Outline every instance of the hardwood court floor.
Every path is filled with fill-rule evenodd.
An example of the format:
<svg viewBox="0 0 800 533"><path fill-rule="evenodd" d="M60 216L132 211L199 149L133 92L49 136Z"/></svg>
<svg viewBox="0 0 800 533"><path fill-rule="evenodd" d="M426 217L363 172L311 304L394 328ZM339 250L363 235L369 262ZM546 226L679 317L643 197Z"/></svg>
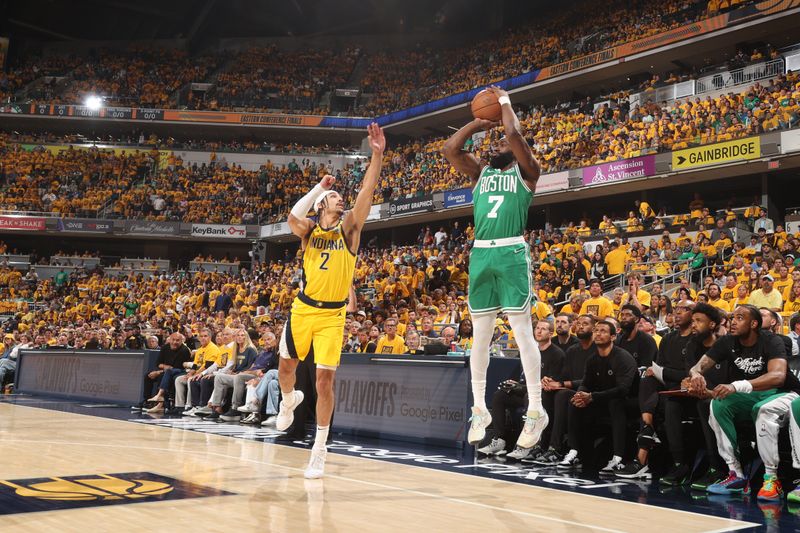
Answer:
<svg viewBox="0 0 800 533"><path fill-rule="evenodd" d="M185 531L323 531L327 533L366 530L427 532L432 531L484 532L507 531L614 531L681 532L733 530L756 525L751 523L460 474L329 453L326 479L307 482L302 476L309 452L303 449L36 408L0 403L0 446L2 461L0 480L10 480L134 472L148 472L234 493L229 495L15 514L0 513L0 530L6 532L167 531L174 533Z"/></svg>

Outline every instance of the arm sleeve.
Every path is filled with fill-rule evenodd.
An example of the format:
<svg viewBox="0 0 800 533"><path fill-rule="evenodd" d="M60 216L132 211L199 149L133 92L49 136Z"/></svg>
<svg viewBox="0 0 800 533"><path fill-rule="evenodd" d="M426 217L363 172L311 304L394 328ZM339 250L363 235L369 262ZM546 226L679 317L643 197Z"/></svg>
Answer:
<svg viewBox="0 0 800 533"><path fill-rule="evenodd" d="M574 387L576 391L580 391L591 392L593 385L591 369L592 363L591 364L592 358L590 357L586 362L583 379L579 381L573 381L573 385L574 384L578 386Z"/></svg>
<svg viewBox="0 0 800 533"><path fill-rule="evenodd" d="M554 366L553 376L551 376L554 380L559 382L563 381L565 374L565 370L566 362L565 357L563 353Z"/></svg>
<svg viewBox="0 0 800 533"><path fill-rule="evenodd" d="M685 378L689 376L688 370L682 369L675 369L667 367L663 367L663 377L665 381L676 383L680 382Z"/></svg>
<svg viewBox="0 0 800 533"><path fill-rule="evenodd" d="M667 334L663 337L659 346L658 346L656 355L653 361L661 366L665 366L666 360L666 350L667 350L671 340L671 334Z"/></svg>
<svg viewBox="0 0 800 533"><path fill-rule="evenodd" d="M651 366L658 352L658 347L653 337L645 333L642 353L639 354L639 367L647 367Z"/></svg>
<svg viewBox="0 0 800 533"><path fill-rule="evenodd" d="M179 361L181 368L184 363L192 361L191 351L189 349L186 345L182 345L180 349L180 354Z"/></svg>

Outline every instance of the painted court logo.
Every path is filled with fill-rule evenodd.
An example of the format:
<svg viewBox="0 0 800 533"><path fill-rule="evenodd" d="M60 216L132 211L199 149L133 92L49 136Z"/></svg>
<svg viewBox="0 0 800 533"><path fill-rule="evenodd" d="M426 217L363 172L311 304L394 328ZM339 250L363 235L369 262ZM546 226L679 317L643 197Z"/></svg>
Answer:
<svg viewBox="0 0 800 533"><path fill-rule="evenodd" d="M136 472L132 473L101 474L8 480L0 480L0 515L31 512L48 511L131 503L230 495L232 493L179 480L147 472Z"/></svg>

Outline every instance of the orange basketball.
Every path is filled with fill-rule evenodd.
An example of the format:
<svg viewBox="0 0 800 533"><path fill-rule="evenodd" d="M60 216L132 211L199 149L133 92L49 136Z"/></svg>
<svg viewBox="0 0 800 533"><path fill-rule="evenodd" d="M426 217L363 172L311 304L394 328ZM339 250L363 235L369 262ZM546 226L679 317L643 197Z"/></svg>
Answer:
<svg viewBox="0 0 800 533"><path fill-rule="evenodd" d="M485 88L475 95L471 103L471 110L472 114L475 118L493 121L500 121L502 116L501 106L496 95Z"/></svg>

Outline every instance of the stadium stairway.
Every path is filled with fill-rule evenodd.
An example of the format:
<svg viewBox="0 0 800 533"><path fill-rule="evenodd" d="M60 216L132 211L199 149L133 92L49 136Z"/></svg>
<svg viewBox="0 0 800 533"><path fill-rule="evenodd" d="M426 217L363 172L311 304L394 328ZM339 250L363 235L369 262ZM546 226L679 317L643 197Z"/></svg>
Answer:
<svg viewBox="0 0 800 533"><path fill-rule="evenodd" d="M345 84L341 88L360 88L363 76L368 65L367 56L363 50L359 50L359 55L354 64L353 69Z"/></svg>

